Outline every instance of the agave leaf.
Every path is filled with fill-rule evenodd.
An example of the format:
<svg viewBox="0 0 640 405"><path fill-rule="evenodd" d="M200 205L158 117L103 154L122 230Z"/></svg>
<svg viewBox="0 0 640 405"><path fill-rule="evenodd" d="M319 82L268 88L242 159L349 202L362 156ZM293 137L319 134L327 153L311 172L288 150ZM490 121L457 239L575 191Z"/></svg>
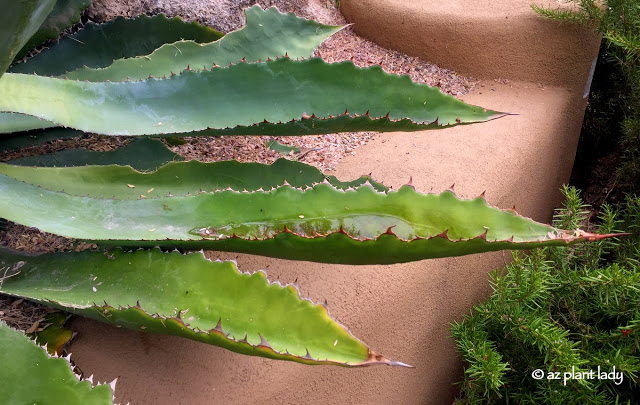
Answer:
<svg viewBox="0 0 640 405"><path fill-rule="evenodd" d="M80 22L80 13L91 5L91 0L57 0L53 9L37 31L21 49L16 58L21 58L33 49L47 41L58 38L63 30L71 26Z"/></svg>
<svg viewBox="0 0 640 405"><path fill-rule="evenodd" d="M66 36L43 51L22 63L17 63L10 67L9 72L20 73L34 73L40 75L59 75L83 67L100 68L108 66L116 59L129 58L148 54L164 44L185 40L191 40L195 43L207 43L221 38L223 34L211 28L194 23L185 23L179 17L169 18L161 14L151 17L143 15L130 19L119 17L104 24L87 23L78 33ZM55 127L55 123L20 114L0 113L0 132L14 132Z"/></svg>
<svg viewBox="0 0 640 405"><path fill-rule="evenodd" d="M60 127L29 131L21 133L0 135L0 152L4 152L13 151L38 145L51 141L77 138L83 136L84 132Z"/></svg>
<svg viewBox="0 0 640 405"><path fill-rule="evenodd" d="M0 77L4 73L20 50L46 19L56 4L56 0L0 0L0 9L3 11L0 14L0 44Z"/></svg>
<svg viewBox="0 0 640 405"><path fill-rule="evenodd" d="M51 358L44 349L28 338L21 332L9 328L4 322L0 322L0 381L0 397L5 404L39 404L54 403L75 405L112 404L113 396L112 389L109 384L99 385L95 387L87 380L81 381L74 375L67 360L63 358Z"/></svg>
<svg viewBox="0 0 640 405"><path fill-rule="evenodd" d="M255 163L240 163L236 161L227 161L208 163L194 161L169 163L152 172L142 173L129 167L117 166L90 166L70 168L28 168L0 163L0 172L14 178L51 191L63 191L68 194L79 196L89 196L100 199L114 198L122 200L139 198L141 193L148 198L162 197L169 194L177 196L195 195L201 192L226 189L256 191L260 189L269 190L282 184L284 179L295 188L310 187L325 180L325 176L315 167L281 158L270 165ZM378 191L387 191L386 187L366 176L350 182L343 182L330 175L326 180L335 187L341 189L360 186L368 182Z"/></svg>
<svg viewBox="0 0 640 405"><path fill-rule="evenodd" d="M151 17L144 15L133 18L119 17L103 24L87 23L80 31L63 37L49 46L43 51L21 63L17 63L10 67L9 72L57 76L82 67L97 68L107 67L118 59L135 57L149 54L162 45L183 40L191 40L197 43L207 43L220 39L223 34L209 27L194 23L183 22L179 17L168 18L163 14Z"/></svg>
<svg viewBox="0 0 640 405"><path fill-rule="evenodd" d="M15 113L10 113L0 112L0 141L4 139L7 135L4 134L11 134L24 131L30 131L57 127L58 126L54 123L27 115ZM19 134L23 136L27 134Z"/></svg>
<svg viewBox="0 0 640 405"><path fill-rule="evenodd" d="M28 336L34 339L41 347L46 347L49 354L53 355L62 356L63 346L67 344L72 338L74 334L72 330L63 327L64 324L70 316L61 312L54 312L47 315L40 324L40 327L45 327L41 331L28 334Z"/></svg>
<svg viewBox="0 0 640 405"><path fill-rule="evenodd" d="M126 164L137 170L153 170L169 162L183 160L183 158L169 150L160 140L143 137L134 139L127 145L113 151L103 152L88 151L84 148L68 149L53 153L19 158L9 161L12 165L47 167L62 167L94 165Z"/></svg>
<svg viewBox="0 0 640 405"><path fill-rule="evenodd" d="M19 264L19 273L5 280L1 292L23 297L66 309L102 321L132 329L181 336L226 348L239 353L311 364L332 364L348 366L379 364L404 365L386 359L374 353L330 317L325 307L300 298L298 291L293 285L282 286L278 283L270 283L262 271L251 274L238 272L234 262L210 262L200 252L184 255L178 252L164 253L157 249L126 253L118 250L105 254L97 252L61 253L36 256L19 255L0 247L0 268L14 268Z"/></svg>
<svg viewBox="0 0 640 405"><path fill-rule="evenodd" d="M458 124L486 121L505 114L468 105L431 87L411 82L409 77L386 74L379 66L359 68L348 62L329 64L317 58L297 62L284 58L274 61L259 63L241 63L228 68L219 68L201 72L189 71L164 79L152 79L139 82L95 83L8 73L0 79L0 110L28 114L72 128L95 133L114 135L149 135L154 134L215 135L231 127L236 133L257 134L263 121L288 123L280 126L283 135L334 131L336 123L349 123L349 129L361 126L363 130L412 130L444 127Z"/></svg>
<svg viewBox="0 0 640 405"><path fill-rule="evenodd" d="M562 231L520 216L515 213L490 207L482 197L464 201L448 191L438 195L417 193L411 186L403 186L398 191L378 192L367 183L351 190L339 190L328 184L317 184L310 188L296 189L287 184L268 191L243 192L230 189L187 196L168 196L133 200L103 199L48 190L1 174L0 179L0 217L62 236L124 246L159 246L167 248L203 248L251 253L290 259L352 264L392 263L505 249L525 249L549 245L561 245L602 238L612 235L596 235L578 231ZM120 183L120 189L138 187L130 183Z"/></svg>
<svg viewBox="0 0 640 405"><path fill-rule="evenodd" d="M145 79L151 76L158 77L167 76L191 68L195 69L212 68L214 64L225 65L238 62L244 58L248 62L288 55L295 58L302 57L309 57L317 46L343 27L321 25L313 21L296 17L293 13L283 15L275 8L264 10L257 5L246 10L247 25L238 31L230 33L218 41L202 45L192 41L180 41L164 45L149 55L128 59L119 59L107 68L101 69L82 68L62 75L70 78L93 81L117 81ZM0 113L0 133L47 127L43 121ZM29 121L34 128L29 127ZM28 68L25 73L31 72Z"/></svg>
<svg viewBox="0 0 640 405"><path fill-rule="evenodd" d="M150 76L155 77L169 76L173 73L178 73L188 68L196 70L212 68L214 64L224 66L244 60L248 62L255 62L262 59L273 58L287 54L292 58L309 58L320 43L344 27L323 25L314 21L297 17L294 13L282 14L274 7L264 10L260 6L256 5L245 10L247 24L239 30L229 33L214 43L198 44L192 41L180 41L162 46L149 55L130 59L120 59L104 69L81 68L64 75L70 79L77 79L93 81L101 81L144 80Z"/></svg>

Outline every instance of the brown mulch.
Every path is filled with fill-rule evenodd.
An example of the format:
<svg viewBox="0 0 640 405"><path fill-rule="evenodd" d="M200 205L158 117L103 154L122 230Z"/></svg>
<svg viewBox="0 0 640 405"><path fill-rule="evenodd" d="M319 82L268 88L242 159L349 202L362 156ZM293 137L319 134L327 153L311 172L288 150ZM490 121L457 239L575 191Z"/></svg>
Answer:
<svg viewBox="0 0 640 405"><path fill-rule="evenodd" d="M58 251L67 251L75 249L74 240L43 232L37 229L11 223L7 223L3 229L0 229L0 245L6 246L12 249L32 253L52 253Z"/></svg>
<svg viewBox="0 0 640 405"><path fill-rule="evenodd" d="M11 327L15 329L24 331L28 333L38 332L42 330L41 326L46 326L44 322L46 315L56 312L60 312L59 310L27 301L21 298L19 299L11 297L0 295L0 319L6 323ZM0 281L2 279L0 272Z"/></svg>
<svg viewBox="0 0 640 405"><path fill-rule="evenodd" d="M55 153L66 149L83 148L89 151L98 151L102 152L115 150L127 144L129 140L128 138L116 136L92 135L87 135L80 138L54 140L43 144L7 152L0 152L0 162L7 161L23 157Z"/></svg>

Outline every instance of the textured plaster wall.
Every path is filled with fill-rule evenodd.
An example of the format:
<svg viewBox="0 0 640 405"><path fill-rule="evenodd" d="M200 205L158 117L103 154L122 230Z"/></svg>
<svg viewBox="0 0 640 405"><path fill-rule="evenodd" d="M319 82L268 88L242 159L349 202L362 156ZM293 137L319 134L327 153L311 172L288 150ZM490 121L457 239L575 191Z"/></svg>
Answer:
<svg viewBox="0 0 640 405"><path fill-rule="evenodd" d="M537 15L530 7L531 1L511 0L484 1L480 0L458 0L446 1L424 0L342 0L341 10L349 22L354 23L355 32L386 47L397 49L410 55L422 57L443 67L485 79L504 78L565 87L582 84L597 53L600 35L593 30L569 24L560 25ZM553 8L569 8L570 2L537 1L533 3Z"/></svg>

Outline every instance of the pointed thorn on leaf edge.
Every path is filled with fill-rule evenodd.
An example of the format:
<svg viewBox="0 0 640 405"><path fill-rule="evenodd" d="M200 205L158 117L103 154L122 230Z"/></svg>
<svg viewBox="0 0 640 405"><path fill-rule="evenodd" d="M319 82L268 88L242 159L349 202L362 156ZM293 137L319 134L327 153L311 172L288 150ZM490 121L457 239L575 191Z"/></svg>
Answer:
<svg viewBox="0 0 640 405"><path fill-rule="evenodd" d="M310 354L307 348L305 348L306 352L306 355L301 358L305 359L310 360L315 360Z"/></svg>
<svg viewBox="0 0 640 405"><path fill-rule="evenodd" d="M368 359L362 365L370 365L380 363L392 366L397 366L409 368L415 368L415 367L405 363L397 361L390 360L374 352L369 351Z"/></svg>
<svg viewBox="0 0 640 405"><path fill-rule="evenodd" d="M271 347L267 340L260 334L258 334L261 340L261 342L257 345L263 347L271 348Z"/></svg>
<svg viewBox="0 0 640 405"><path fill-rule="evenodd" d="M477 238L482 239L486 241L488 230L488 229L486 226L484 232L480 235L475 238Z"/></svg>
<svg viewBox="0 0 640 405"><path fill-rule="evenodd" d="M412 176L410 176L410 178L407 184L406 185L415 189L415 187L412 180Z"/></svg>
<svg viewBox="0 0 640 405"><path fill-rule="evenodd" d="M116 386L118 378L117 376L114 380L109 383L110 388L111 386L112 392L113 393L115 393Z"/></svg>

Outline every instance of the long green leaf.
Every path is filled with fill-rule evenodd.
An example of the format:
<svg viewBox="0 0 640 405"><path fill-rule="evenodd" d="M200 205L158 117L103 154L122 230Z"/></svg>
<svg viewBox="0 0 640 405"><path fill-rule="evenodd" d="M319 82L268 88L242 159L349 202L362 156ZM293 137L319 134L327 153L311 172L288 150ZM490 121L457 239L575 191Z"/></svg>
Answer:
<svg viewBox="0 0 640 405"><path fill-rule="evenodd" d="M193 23L187 23L176 17L169 19L163 14L151 17L143 15L130 19L119 17L104 24L87 23L79 32L62 38L62 39L23 63L17 63L10 67L9 72L18 73L34 73L40 75L59 75L85 66L93 68L103 68L113 63L116 59L135 57L148 54L164 44L185 40L191 40L195 43L207 43L220 39L223 34L208 27ZM56 127L54 123L19 114L0 113L0 133L16 132L36 129Z"/></svg>
<svg viewBox="0 0 640 405"><path fill-rule="evenodd" d="M21 58L30 51L48 40L57 39L63 30L71 26L80 22L80 13L91 5L91 0L57 0L53 9L37 31L21 49L16 58Z"/></svg>
<svg viewBox="0 0 640 405"><path fill-rule="evenodd" d="M84 148L68 149L53 153L19 158L9 161L12 165L47 167L64 167L94 165L127 164L138 170L153 170L169 162L183 160L180 156L167 149L160 140L143 137L134 139L127 145L112 151L101 152L97 151L88 151Z"/></svg>
<svg viewBox="0 0 640 405"><path fill-rule="evenodd" d="M282 14L275 8L264 10L257 5L246 10L247 25L240 30L229 34L218 41L202 45L193 41L180 41L163 45L151 54L134 58L116 60L109 68L99 69L83 68L64 74L70 78L93 81L117 81L146 79L150 76L159 77L183 71L188 68L212 68L214 64L225 65L238 62L243 59L250 62L287 55L295 58L311 56L315 48L327 38L343 27L322 25L310 20L299 18L292 14ZM0 113L0 133L48 127L56 125L32 118ZM44 56L46 64L49 57L58 60L65 56L59 52L54 52L54 56ZM43 64L37 61L28 64L24 73L31 73L29 66ZM141 19L134 25L145 25L145 20ZM89 53L89 62L93 63L93 55ZM103 47L99 43L90 47Z"/></svg>
<svg viewBox="0 0 640 405"><path fill-rule="evenodd" d="M67 360L63 358L51 358L43 348L38 346L21 332L9 328L4 322L0 322L0 397L3 404L63 404L76 405L113 404L112 388L108 384L98 385L94 388L88 380L81 381L74 375Z"/></svg>
<svg viewBox="0 0 640 405"><path fill-rule="evenodd" d="M0 36L2 39L0 42L0 75L1 77L20 50L34 33L36 32L55 6L57 0L0 0Z"/></svg>
<svg viewBox="0 0 640 405"><path fill-rule="evenodd" d="M384 358L374 353L330 317L325 307L300 298L297 289L293 285L282 286L278 283L271 284L262 271L251 274L239 272L233 262L211 262L200 253L183 255L178 252L164 253L157 249L127 253L118 250L107 254L93 252L61 253L38 256L17 255L0 247L0 268L15 269L12 276L7 278L1 288L1 292L42 302L99 320L132 329L181 336L226 348L239 353L311 364L332 364L348 366L359 366L375 364L405 365Z"/></svg>
<svg viewBox="0 0 640 405"><path fill-rule="evenodd" d="M247 21L247 25L237 31L231 32L215 42L204 44L198 44L193 41L181 41L161 46L151 54L130 59L121 59L102 69L81 68L63 75L70 79L87 80L97 82L103 81L144 80L150 76L155 77L169 76L173 73L178 73L188 68L195 70L212 68L214 64L224 66L241 61L254 62L287 55L293 59L310 57L316 47L343 27L322 25L314 21L297 17L293 13L285 14L281 13L274 7L264 10L260 6L256 5L245 10Z"/></svg>
<svg viewBox="0 0 640 405"><path fill-rule="evenodd" d="M180 196L194 195L204 191L222 190L228 188L238 191L269 190L283 184L284 179L292 186L298 188L310 187L325 180L325 176L313 166L284 159L279 159L271 165L256 163L240 163L236 161L227 161L208 163L195 161L170 163L152 172L144 173L125 166L90 166L70 168L30 168L0 163L0 173L51 191L63 191L68 194L79 196L89 196L100 199L137 199L142 194L149 198L163 197L169 194ZM342 182L334 176L328 176L327 181L336 188L343 189L360 186L368 182L378 191L387 191L386 187L366 176L350 182Z"/></svg>
<svg viewBox="0 0 640 405"><path fill-rule="evenodd" d="M69 139L82 137L84 133L80 131L59 127L51 128L36 130L20 133L0 135L0 152L13 151L38 145L51 141Z"/></svg>
<svg viewBox="0 0 640 405"><path fill-rule="evenodd" d="M284 58L274 61L259 63L241 63L228 68L219 68L201 72L187 71L166 79L152 79L139 82L94 83L19 74L7 74L0 79L0 110L28 114L69 127L89 132L113 135L175 134L188 135L212 135L230 128L237 133L254 134L260 132L263 121L279 124L283 134L320 133L335 129L336 123L362 129L413 130L444 127L458 124L486 121L505 114L468 105L431 87L411 82L408 76L396 76L385 73L380 67L359 68L348 62L329 64L317 58L297 62Z"/></svg>
<svg viewBox="0 0 640 405"><path fill-rule="evenodd" d="M27 115L15 113L10 113L0 112L0 135L6 134L10 134L18 132L52 128L56 127L58 126L54 123Z"/></svg>
<svg viewBox="0 0 640 405"><path fill-rule="evenodd" d="M73 34L64 36L33 57L22 63L17 63L10 67L9 72L57 76L85 66L91 68L103 68L108 66L118 59L135 57L149 54L162 45L183 40L191 40L197 43L206 43L218 40L223 34L211 28L194 23L183 22L179 17L169 18L161 14L151 17L144 15L133 18L120 17L102 24L88 23L80 30Z"/></svg>
<svg viewBox="0 0 640 405"><path fill-rule="evenodd" d="M169 196L132 200L102 199L49 190L3 175L0 179L0 217L25 225L68 237L124 246L159 246L167 248L200 248L244 252L291 259L353 264L392 263L505 249L525 249L548 245L560 245L608 237L577 231L561 231L510 212L490 207L483 198L462 201L451 192L424 195L405 185L397 191L379 192L366 183L352 190L339 190L328 184L318 184L304 190L285 185L266 191L243 192L230 189L187 196ZM114 184L122 189L130 188L136 184ZM108 175L102 183L112 181L108 171L102 171Z"/></svg>

